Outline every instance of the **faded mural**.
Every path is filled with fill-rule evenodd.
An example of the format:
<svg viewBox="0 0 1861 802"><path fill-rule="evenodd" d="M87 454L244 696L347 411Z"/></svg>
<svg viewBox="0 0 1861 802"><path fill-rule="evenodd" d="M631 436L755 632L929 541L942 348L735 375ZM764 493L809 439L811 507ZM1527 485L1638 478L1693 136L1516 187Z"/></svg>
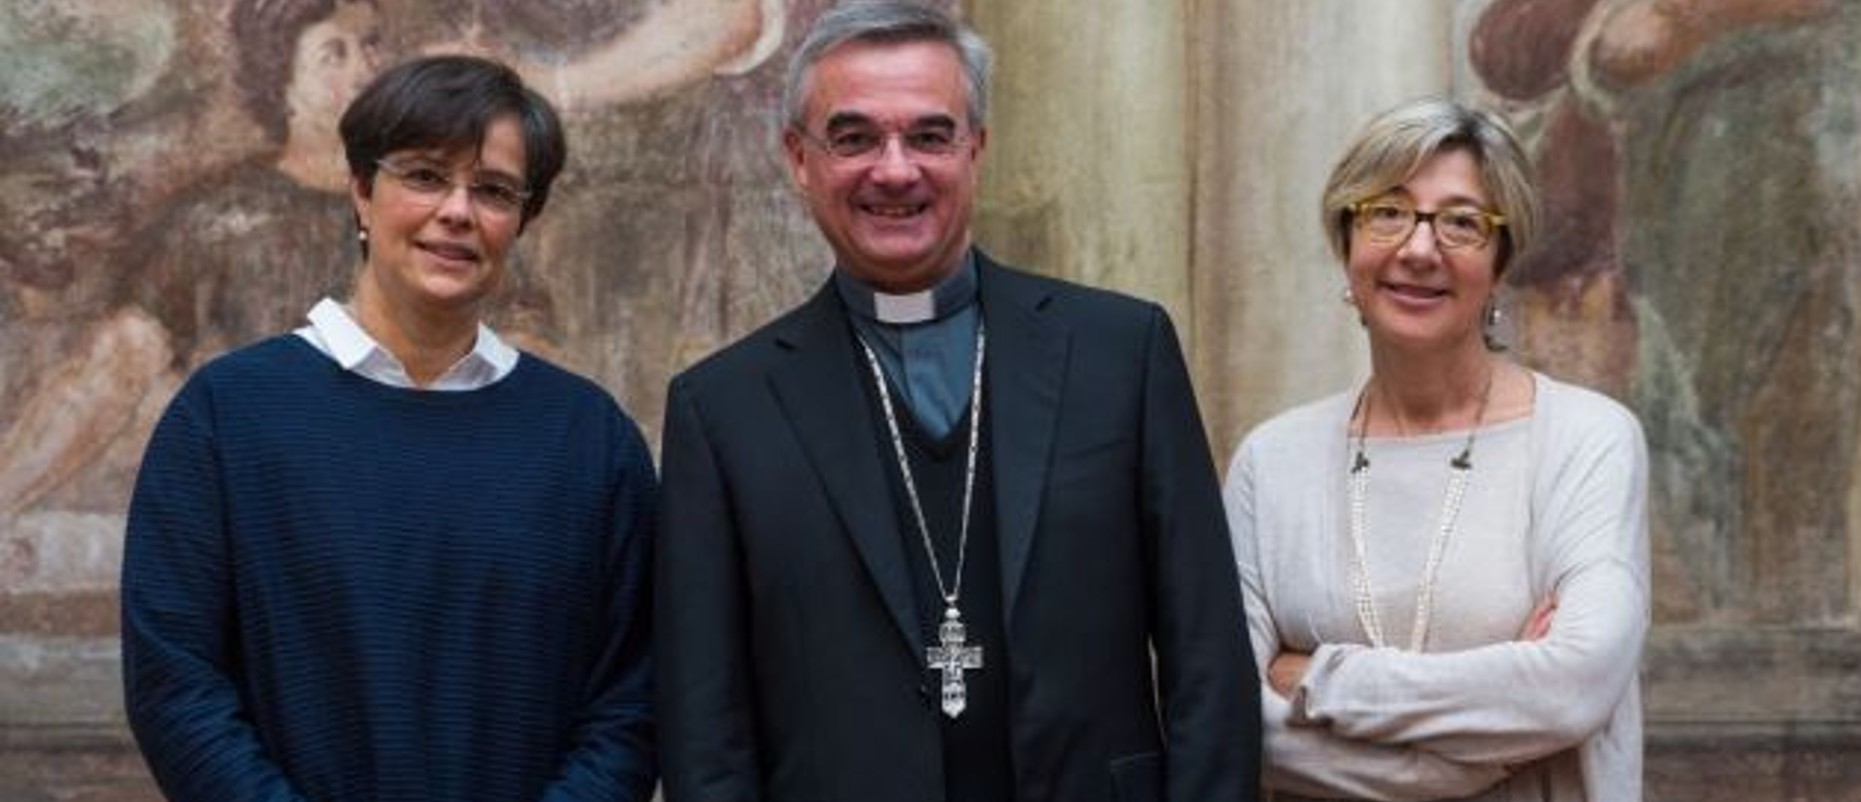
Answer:
<svg viewBox="0 0 1861 802"><path fill-rule="evenodd" d="M344 294L358 258L336 122L347 102L383 64L421 52L477 52L510 61L566 112L571 161L549 208L523 239L492 321L520 344L600 379L652 430L658 425L660 393L673 370L791 303L819 278L825 257L785 185L770 126L785 35L811 18L816 4L764 0L484 0L470 4L396 0L226 0L156 3L105 0L82 4L17 2L0 9L0 141L8 155L0 211L12 223L0 237L0 586L0 629L113 631L113 560L93 558L111 552L144 439L168 399L191 369L229 348L293 328L317 297ZM84 612L75 612L70 591L100 591Z"/></svg>
<svg viewBox="0 0 1861 802"><path fill-rule="evenodd" d="M24 0L0 4L0 242L0 732L6 744L40 744L49 753L0 747L0 799L42 799L30 776L58 768L32 768L78 744L122 744L115 675L116 585L123 514L144 443L165 404L191 370L227 349L296 327L319 296L344 294L359 259L336 123L347 102L381 67L420 52L471 52L505 59L559 106L568 128L571 158L544 214L521 239L491 322L520 345L594 377L616 394L651 434L659 425L662 392L673 371L799 300L824 276L828 257L787 186L772 124L787 47L826 0L89 0L83 3ZM136 761L120 757L88 769L143 788Z"/></svg>
<svg viewBox="0 0 1861 802"><path fill-rule="evenodd" d="M1829 0L1493 0L1471 19L1463 59L1480 92L1526 121L1549 197L1549 246L1522 260L1511 275L1520 349L1533 363L1604 389L1629 403L1641 417L1650 445L1656 627L1646 659L1650 799L1861 800L1861 673L1861 374L1861 2Z"/></svg>
<svg viewBox="0 0 1861 802"><path fill-rule="evenodd" d="M1629 401L1644 419L1654 460L1658 620L1671 623L1830 625L1853 621L1856 462L1861 456L1861 185L1861 5L1830 0L1637 0L1633 2L1499 0L1482 13L1469 36L1468 61L1489 92L1530 122L1552 212L1546 247L1522 262L1511 277L1522 312L1523 350L1555 371L1580 378Z"/></svg>
<svg viewBox="0 0 1861 802"><path fill-rule="evenodd" d="M318 296L343 292L357 259L334 120L359 86L385 64L422 52L480 52L510 61L564 110L572 153L547 210L521 240L492 322L521 345L598 379L654 433L670 374L806 296L824 275L828 255L785 182L772 118L787 49L828 0L15 0L0 4L0 452L0 799L151 799L121 732L115 698L115 585L124 507L147 432L188 371L228 348L293 327ZM1551 208L1545 248L1524 257L1509 276L1512 341L1524 362L1616 395L1640 413L1654 457L1656 636L1648 661L1651 736L1679 719L1789 734L1772 764L1688 758L1698 739L1650 761L1650 798L1861 799L1861 769L1850 769L1861 722L1861 266L1861 1L1846 0L1420 0L1453 34L1386 32L1452 48L1451 91L1505 107L1535 150ZM1347 129L1313 87L1353 86L1352 103L1388 106L1380 76L1315 72L1299 52L1350 39L1351 3L1276 10L1281 0L1129 5L1128 0L968 0L973 18L1017 33L997 102L990 172L1013 177L984 198L979 226L996 252L1050 272L1166 297L1187 333L1215 449L1223 454L1272 405L1334 391L1349 361L1311 328L1346 319L1320 280L1275 277L1332 267L1280 258L1287 242L1321 247L1306 197L1323 178L1292 169L1303 132L1248 118L1256 138L1209 125L1234 97ZM1179 244L1135 243L1092 212L1183 209L1184 220L1145 229ZM1160 131L1139 170L1093 165L1091 157ZM1092 71L1097 64L1153 64L1170 87ZM54 795L58 755L87 755L107 746ZM1083 41L1142 53L1048 60ZM1234 141L1271 144L1273 154L1224 151ZM1194 45L1180 63L1161 29ZM127 790L79 796L70 782ZM1320 62L1360 72L1349 52ZM1223 198L1252 198L1246 221Z"/></svg>

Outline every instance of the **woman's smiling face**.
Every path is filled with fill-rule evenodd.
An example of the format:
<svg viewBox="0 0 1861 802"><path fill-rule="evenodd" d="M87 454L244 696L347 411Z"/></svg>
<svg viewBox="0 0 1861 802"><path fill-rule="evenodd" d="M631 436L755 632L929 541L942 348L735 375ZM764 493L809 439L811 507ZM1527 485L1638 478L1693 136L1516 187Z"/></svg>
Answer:
<svg viewBox="0 0 1861 802"><path fill-rule="evenodd" d="M1419 221L1405 239L1393 242L1377 240L1353 222L1346 271L1353 299L1374 345L1400 349L1449 351L1467 347L1483 348L1482 317L1495 288L1497 260L1502 234L1496 234L1480 246L1443 249L1433 221ZM1482 183L1480 165L1466 149L1448 149L1431 156L1404 183L1375 200L1390 200L1425 214L1460 207L1491 211L1491 202Z"/></svg>

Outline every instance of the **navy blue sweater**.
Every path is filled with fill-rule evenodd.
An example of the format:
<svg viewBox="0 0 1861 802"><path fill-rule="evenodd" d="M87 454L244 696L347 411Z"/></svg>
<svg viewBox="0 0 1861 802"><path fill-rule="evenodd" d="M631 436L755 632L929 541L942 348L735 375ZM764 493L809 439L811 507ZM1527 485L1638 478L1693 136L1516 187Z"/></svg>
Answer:
<svg viewBox="0 0 1861 802"><path fill-rule="evenodd" d="M150 441L130 509L122 582L124 675L130 724L157 780L169 798L186 802L522 800L646 800L655 779L650 691L648 577L656 484L648 451L636 427L603 389L527 354L507 378L480 390L459 393L401 390L351 374L295 336L282 336L230 354L201 369L176 396Z"/></svg>

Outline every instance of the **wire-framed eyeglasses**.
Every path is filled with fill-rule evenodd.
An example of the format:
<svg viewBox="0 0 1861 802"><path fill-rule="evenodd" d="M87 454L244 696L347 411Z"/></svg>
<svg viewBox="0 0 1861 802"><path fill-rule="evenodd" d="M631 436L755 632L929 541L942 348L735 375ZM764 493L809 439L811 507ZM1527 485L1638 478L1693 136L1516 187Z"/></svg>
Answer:
<svg viewBox="0 0 1861 802"><path fill-rule="evenodd" d="M445 170L437 166L417 162L400 163L387 159L380 159L376 163L381 172L393 178L418 202L425 205L439 205L459 184ZM529 190L511 179L493 174L475 174L465 186L468 197L475 208L484 213L502 217L520 213L531 194Z"/></svg>

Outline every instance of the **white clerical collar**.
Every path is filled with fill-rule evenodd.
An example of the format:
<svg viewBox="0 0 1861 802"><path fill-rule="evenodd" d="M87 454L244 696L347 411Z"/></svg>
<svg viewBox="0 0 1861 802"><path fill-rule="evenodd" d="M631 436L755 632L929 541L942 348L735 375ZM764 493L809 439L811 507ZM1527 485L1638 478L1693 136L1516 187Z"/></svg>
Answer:
<svg viewBox="0 0 1861 802"><path fill-rule="evenodd" d="M319 301L307 315L310 324L293 332L348 371L388 386L412 389L416 386L402 364L361 327L343 305L327 297ZM488 327L480 322L473 348L424 389L442 391L466 391L480 389L501 380L515 368L521 354L500 338Z"/></svg>
<svg viewBox="0 0 1861 802"><path fill-rule="evenodd" d="M935 292L931 288L919 292L897 295L874 291L872 295L874 306L874 316L882 322L898 324L917 323L928 321L935 317Z"/></svg>
<svg viewBox="0 0 1861 802"><path fill-rule="evenodd" d="M892 294L879 291L860 281L843 269L835 269L834 280L843 301L855 312L884 323L899 325L923 323L943 318L973 303L977 295L974 255L968 251L952 273L932 287L918 292L903 294Z"/></svg>

